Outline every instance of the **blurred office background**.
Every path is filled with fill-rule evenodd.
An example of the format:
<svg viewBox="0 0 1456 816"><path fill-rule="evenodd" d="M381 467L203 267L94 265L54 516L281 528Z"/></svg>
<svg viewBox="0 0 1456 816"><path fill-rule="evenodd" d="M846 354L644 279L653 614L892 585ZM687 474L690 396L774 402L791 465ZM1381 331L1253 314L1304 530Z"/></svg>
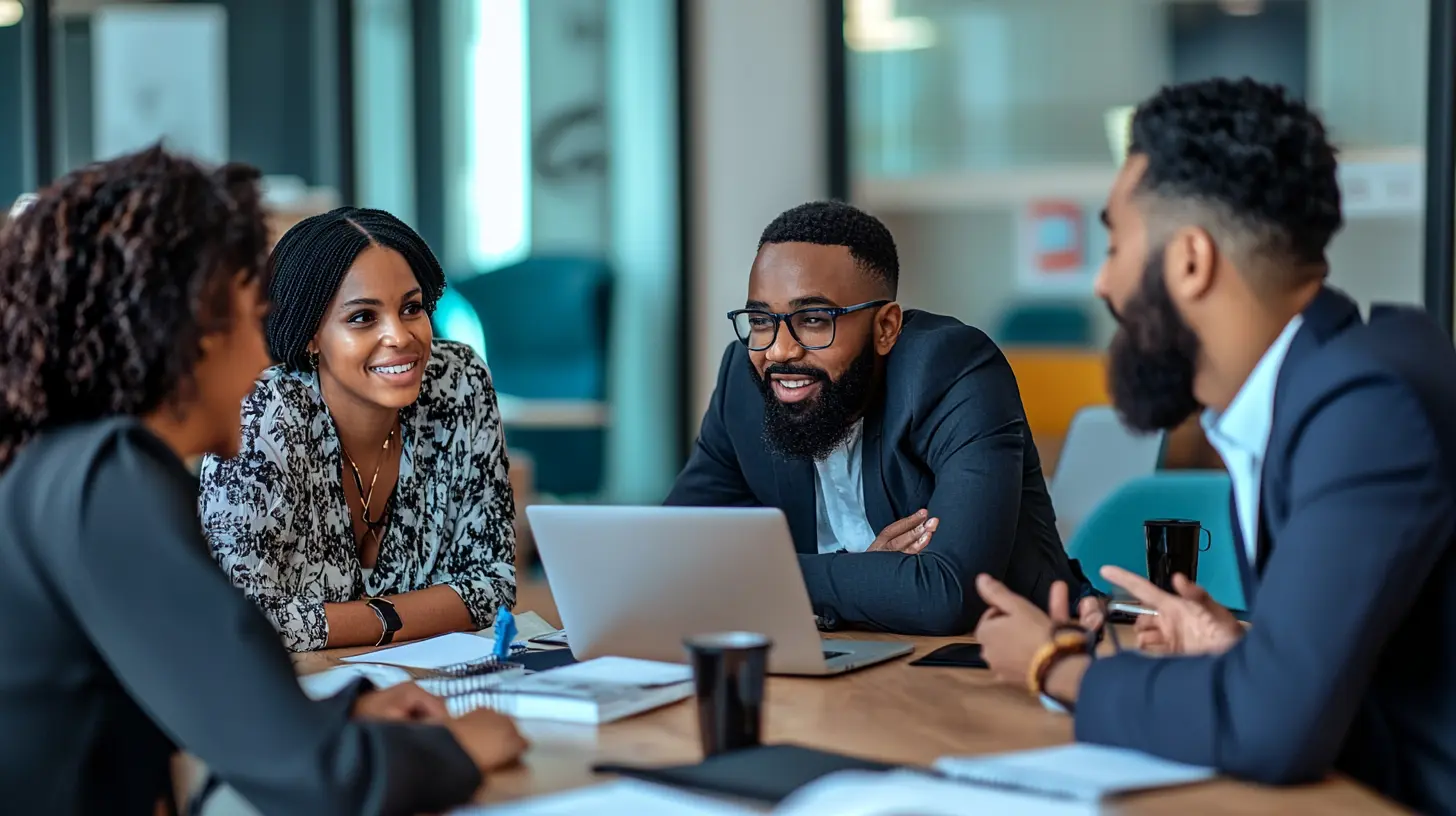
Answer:
<svg viewBox="0 0 1456 816"><path fill-rule="evenodd" d="M509 444L530 470L533 495L654 503L664 495L689 448L731 331L722 313L741 304L758 233L777 212L811 198L845 197L885 219L901 247L903 303L958 316L997 337L1016 366L1032 426L1051 463L1075 411L1104 401L1101 352L1112 327L1090 288L1104 245L1096 214L1117 167L1128 107L1164 84L1214 75L1281 81L1321 110L1343 150L1347 225L1332 249L1333 281L1361 300L1423 303L1451 327L1453 20L1450 0L238 0L110 3L103 0L0 0L0 74L20 80L0 83L0 201L7 201L70 168L163 138L204 158L246 160L263 168L281 228L340 202L387 208L417 226L451 274L452 294L437 316L438 331L482 349L502 391Z"/></svg>

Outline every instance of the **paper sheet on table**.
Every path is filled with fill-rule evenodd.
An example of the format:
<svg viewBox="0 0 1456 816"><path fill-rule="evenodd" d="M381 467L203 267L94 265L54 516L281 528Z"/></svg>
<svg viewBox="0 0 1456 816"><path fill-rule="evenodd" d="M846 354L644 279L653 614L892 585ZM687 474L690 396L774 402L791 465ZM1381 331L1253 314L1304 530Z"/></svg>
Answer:
<svg viewBox="0 0 1456 816"><path fill-rule="evenodd" d="M968 785L909 771L878 773L847 771L826 776L797 791L772 812L777 816L900 816L913 813L919 816L985 816L989 814L1016 814L1020 816L1096 816L1099 807L1083 802L1049 800L1042 797Z"/></svg>
<svg viewBox="0 0 1456 816"><path fill-rule="evenodd" d="M692 670L688 666L663 662L608 656L593 659L548 671L555 682L603 683L642 686L662 686L692 680Z"/></svg>
<svg viewBox="0 0 1456 816"><path fill-rule="evenodd" d="M411 680L409 673L397 667L365 664L354 664L345 666L338 666L325 671L299 677L299 682L306 695L315 700L323 699L337 694L355 680L361 678L368 679L377 688L386 688L393 685Z"/></svg>
<svg viewBox="0 0 1456 816"><path fill-rule="evenodd" d="M935 769L958 779L1025 791L1092 801L1123 793L1195 783L1211 779L1217 774L1213 769L1170 761L1134 750L1082 743L1075 743L1054 747L981 756L943 757L934 762Z"/></svg>
<svg viewBox="0 0 1456 816"><path fill-rule="evenodd" d="M450 633L431 638L341 659L348 663L375 663L423 669L435 669L454 664L485 658L493 653L493 640L470 633Z"/></svg>
<svg viewBox="0 0 1456 816"><path fill-rule="evenodd" d="M577 816L581 814L631 814L637 816L742 816L756 812L718 800L678 791L668 787L630 780L624 780L561 793L541 796L497 806L468 808L453 811L454 816L476 816L480 814L494 814L498 816Z"/></svg>
<svg viewBox="0 0 1456 816"><path fill-rule="evenodd" d="M543 619L539 614L532 611L527 611L515 615L515 621L517 629L516 642L527 641L532 638L552 632L557 631L557 627L552 626ZM494 625L479 631L477 635L493 640L494 636Z"/></svg>

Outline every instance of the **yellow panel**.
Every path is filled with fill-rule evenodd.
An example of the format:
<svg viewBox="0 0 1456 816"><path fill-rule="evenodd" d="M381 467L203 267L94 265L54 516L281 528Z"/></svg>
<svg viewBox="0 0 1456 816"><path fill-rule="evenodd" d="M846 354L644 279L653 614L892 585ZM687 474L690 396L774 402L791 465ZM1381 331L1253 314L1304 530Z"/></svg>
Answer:
<svg viewBox="0 0 1456 816"><path fill-rule="evenodd" d="M1103 353L1080 350L1008 349L1004 352L1015 373L1026 414L1034 437L1063 437L1075 413L1083 407L1110 403L1105 380L1105 362Z"/></svg>

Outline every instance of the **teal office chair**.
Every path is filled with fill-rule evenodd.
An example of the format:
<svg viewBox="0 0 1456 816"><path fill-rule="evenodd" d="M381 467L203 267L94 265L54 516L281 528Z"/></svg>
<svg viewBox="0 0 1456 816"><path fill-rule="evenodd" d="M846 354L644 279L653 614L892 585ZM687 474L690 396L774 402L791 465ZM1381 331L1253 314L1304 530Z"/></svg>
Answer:
<svg viewBox="0 0 1456 816"><path fill-rule="evenodd" d="M471 277L452 285L478 316L487 358L498 393L520 398L606 400L608 337L611 302L611 270L601 258L566 256L533 256L519 263ZM509 447L530 453L536 465L536 487L543 493L566 497L590 496L601 492L605 465L605 428L514 429L505 428Z"/></svg>
<svg viewBox="0 0 1456 816"><path fill-rule="evenodd" d="M1197 519L1210 535L1209 549L1199 555L1197 580L1217 602L1233 610L1245 610L1245 602L1236 553L1230 511L1230 479L1223 471L1164 471L1130 481L1098 505L1077 529L1067 548L1069 556L1078 559L1093 585L1106 593L1115 589L1097 574L1102 566L1112 564L1144 576L1148 576L1143 521L1157 518Z"/></svg>
<svg viewBox="0 0 1456 816"><path fill-rule="evenodd" d="M1023 302L1011 306L1002 317L996 335L997 341L1003 345L1032 346L1080 347L1091 345L1093 341L1093 320L1087 309L1080 304L1052 302Z"/></svg>

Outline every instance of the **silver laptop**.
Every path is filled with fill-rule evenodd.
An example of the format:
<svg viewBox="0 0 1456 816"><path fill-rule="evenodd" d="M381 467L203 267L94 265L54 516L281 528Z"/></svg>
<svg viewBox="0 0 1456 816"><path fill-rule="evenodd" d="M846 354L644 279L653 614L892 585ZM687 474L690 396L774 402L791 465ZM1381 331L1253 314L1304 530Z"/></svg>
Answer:
<svg viewBox="0 0 1456 816"><path fill-rule="evenodd" d="M903 642L820 639L785 516L778 509L538 505L526 510L572 655L581 660L610 655L685 663L684 639L693 635L726 630L764 633L773 640L768 669L774 674L823 675L840 673L912 653L913 645Z"/></svg>

